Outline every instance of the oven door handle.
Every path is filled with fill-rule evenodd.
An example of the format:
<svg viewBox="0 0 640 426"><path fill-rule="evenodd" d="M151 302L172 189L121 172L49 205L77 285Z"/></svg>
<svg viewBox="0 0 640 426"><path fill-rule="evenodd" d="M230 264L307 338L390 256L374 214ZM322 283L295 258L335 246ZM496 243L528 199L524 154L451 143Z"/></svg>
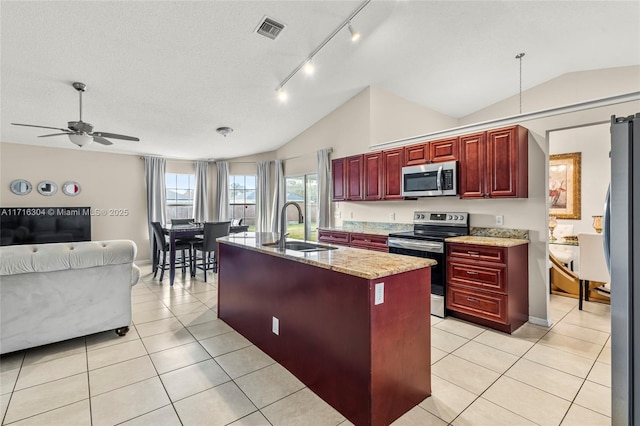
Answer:
<svg viewBox="0 0 640 426"><path fill-rule="evenodd" d="M409 240L393 238L388 238L388 246L391 247L401 248L428 252L443 253L444 250L443 243L437 242L431 242L423 241L417 242Z"/></svg>

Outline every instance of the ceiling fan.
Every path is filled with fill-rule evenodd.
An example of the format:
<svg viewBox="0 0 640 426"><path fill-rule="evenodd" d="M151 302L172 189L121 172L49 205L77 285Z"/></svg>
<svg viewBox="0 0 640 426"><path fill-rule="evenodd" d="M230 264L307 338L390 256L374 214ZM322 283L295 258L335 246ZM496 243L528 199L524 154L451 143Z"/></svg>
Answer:
<svg viewBox="0 0 640 426"><path fill-rule="evenodd" d="M112 145L113 143L106 138L119 139L133 141L139 141L139 138L135 137L105 132L93 131L93 126L89 123L82 121L82 94L86 88L86 84L79 82L75 82L71 84L79 93L80 116L79 121L68 121L68 129L28 124L10 123L14 125L58 130L64 133L57 133L38 136L41 137L49 137L54 136L67 135L72 143L82 147L94 141L103 145Z"/></svg>

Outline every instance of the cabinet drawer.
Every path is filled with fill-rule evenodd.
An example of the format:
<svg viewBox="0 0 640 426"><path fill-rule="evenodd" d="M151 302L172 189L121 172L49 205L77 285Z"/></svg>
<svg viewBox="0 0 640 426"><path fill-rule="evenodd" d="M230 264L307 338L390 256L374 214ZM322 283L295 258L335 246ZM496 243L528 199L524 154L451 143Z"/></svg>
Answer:
<svg viewBox="0 0 640 426"><path fill-rule="evenodd" d="M351 241L350 245L353 247L364 248L382 251L388 251L387 242L387 236L365 234L353 233L351 235Z"/></svg>
<svg viewBox="0 0 640 426"><path fill-rule="evenodd" d="M463 259L469 259L477 261L491 262L505 264L506 262L506 250L502 247L497 247L477 245L468 244L448 243L447 246L447 254L449 258L457 257Z"/></svg>
<svg viewBox="0 0 640 426"><path fill-rule="evenodd" d="M454 285L447 285L447 308L451 310L457 311L504 324L508 324L507 307L507 296L492 293L478 292Z"/></svg>
<svg viewBox="0 0 640 426"><path fill-rule="evenodd" d="M503 293L507 294L506 275L506 267L502 266L459 262L452 261L449 259L447 263L447 281L450 283L463 285L485 290Z"/></svg>
<svg viewBox="0 0 640 426"><path fill-rule="evenodd" d="M349 233L345 232L333 231L324 231L318 230L318 238L320 242L324 242L329 243L343 245L349 245Z"/></svg>

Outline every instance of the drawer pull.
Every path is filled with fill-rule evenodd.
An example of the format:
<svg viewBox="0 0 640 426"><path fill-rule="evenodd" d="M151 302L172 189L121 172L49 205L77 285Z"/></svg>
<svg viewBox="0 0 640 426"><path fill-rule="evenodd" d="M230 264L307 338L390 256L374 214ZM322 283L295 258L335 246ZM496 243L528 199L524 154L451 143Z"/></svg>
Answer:
<svg viewBox="0 0 640 426"><path fill-rule="evenodd" d="M467 271L465 272L469 275L478 275L478 272L472 271Z"/></svg>
<svg viewBox="0 0 640 426"><path fill-rule="evenodd" d="M468 254L471 255L479 255L479 252L475 251L468 251Z"/></svg>
<svg viewBox="0 0 640 426"><path fill-rule="evenodd" d="M468 301L474 303L479 303L479 300L477 299L468 297L467 300Z"/></svg>

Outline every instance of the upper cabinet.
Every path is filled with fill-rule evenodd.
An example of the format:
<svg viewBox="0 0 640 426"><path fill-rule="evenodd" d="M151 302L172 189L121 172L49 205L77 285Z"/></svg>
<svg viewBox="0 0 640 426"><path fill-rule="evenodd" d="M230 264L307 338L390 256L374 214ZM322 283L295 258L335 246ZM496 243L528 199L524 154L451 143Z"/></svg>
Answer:
<svg viewBox="0 0 640 426"><path fill-rule="evenodd" d="M520 198L528 198L528 131L519 125L511 127L463 136L459 138L460 148L459 152L460 157L459 190L461 198L497 198L501 197Z"/></svg>
<svg viewBox="0 0 640 426"><path fill-rule="evenodd" d="M333 201L344 201L346 198L346 177L345 158L341 158L332 160L332 174L333 192L332 197Z"/></svg>
<svg viewBox="0 0 640 426"><path fill-rule="evenodd" d="M364 199L363 188L363 172L364 156L363 154L347 157L345 165L346 171L346 200L355 201L359 201Z"/></svg>
<svg viewBox="0 0 640 426"><path fill-rule="evenodd" d="M398 148L392 150L382 151L382 175L384 180L383 189L383 199L386 200L403 199L401 192L401 178L402 180L401 171L404 161L404 148Z"/></svg>
<svg viewBox="0 0 640 426"><path fill-rule="evenodd" d="M382 152L375 152L373 153L364 154L364 165L363 169L364 173L364 177L363 181L364 185L364 200L380 200L383 196L383 182L382 159Z"/></svg>
<svg viewBox="0 0 640 426"><path fill-rule="evenodd" d="M457 160L458 158L458 138L453 138L435 141L404 147L404 165L408 166Z"/></svg>

